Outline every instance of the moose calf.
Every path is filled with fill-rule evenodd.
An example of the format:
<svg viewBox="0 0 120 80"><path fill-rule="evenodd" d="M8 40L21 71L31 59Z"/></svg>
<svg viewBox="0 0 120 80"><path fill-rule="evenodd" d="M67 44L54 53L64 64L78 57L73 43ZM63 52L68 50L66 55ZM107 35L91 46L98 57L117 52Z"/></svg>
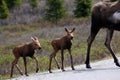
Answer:
<svg viewBox="0 0 120 80"><path fill-rule="evenodd" d="M26 63L27 65L26 58L26 57L30 57L36 61L36 71L37 73L39 69L38 66L38 62L36 58L35 59L34 54L36 49L41 49L41 47L40 42L39 42L37 37L31 37L32 41L32 42L27 43L23 45L20 45L16 47L13 49L13 53L15 58L13 62L12 61L11 73L10 77L14 76L13 75L13 71L14 65L16 67L21 75L23 75L23 74L18 65L17 64L19 58L22 57L23 57L25 69L25 75L28 76L27 71L27 67Z"/></svg>
<svg viewBox="0 0 120 80"><path fill-rule="evenodd" d="M64 57L63 53L65 49L68 49L70 55L71 63L72 70L75 70L73 65L73 61L71 53L71 48L72 44L71 40L73 39L73 32L75 29L74 27L72 30L68 30L66 27L65 30L67 33L67 35L63 36L63 37L52 40L51 44L54 50L54 51L50 56L49 70L50 73L52 73L51 69L51 65L52 59L53 57L57 65L58 69L60 69L59 65L55 57L57 52L60 50L61 50L61 55L62 65L62 69L61 67L62 71L66 71L64 69L63 60L64 62Z"/></svg>

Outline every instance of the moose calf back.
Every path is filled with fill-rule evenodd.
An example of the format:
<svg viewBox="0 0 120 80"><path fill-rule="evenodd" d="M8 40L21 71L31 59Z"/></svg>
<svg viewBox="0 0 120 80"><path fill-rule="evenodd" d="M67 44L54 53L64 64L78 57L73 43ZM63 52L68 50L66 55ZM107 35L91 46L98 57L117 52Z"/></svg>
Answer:
<svg viewBox="0 0 120 80"><path fill-rule="evenodd" d="M30 47L30 42L29 44L26 44L18 46L13 49L13 54L14 52L15 57L24 57L28 56L32 57L34 54L34 49L33 49L31 45Z"/></svg>
<svg viewBox="0 0 120 80"><path fill-rule="evenodd" d="M53 48L58 50L61 49L70 49L72 44L71 40L66 36L65 36L61 38L57 38L53 40L52 40L51 44L53 47Z"/></svg>

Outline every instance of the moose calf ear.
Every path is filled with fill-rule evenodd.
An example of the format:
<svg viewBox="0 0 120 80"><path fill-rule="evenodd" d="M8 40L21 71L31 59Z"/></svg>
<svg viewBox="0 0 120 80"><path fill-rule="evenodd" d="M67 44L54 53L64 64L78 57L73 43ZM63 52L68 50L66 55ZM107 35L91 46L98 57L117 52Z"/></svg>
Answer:
<svg viewBox="0 0 120 80"><path fill-rule="evenodd" d="M64 29L66 30L64 31L69 32L67 28Z"/></svg>
<svg viewBox="0 0 120 80"><path fill-rule="evenodd" d="M36 40L32 37L30 38L34 41Z"/></svg>
<svg viewBox="0 0 120 80"><path fill-rule="evenodd" d="M74 27L71 32L72 32L76 29Z"/></svg>
<svg viewBox="0 0 120 80"><path fill-rule="evenodd" d="M34 40L38 40L39 39L35 36L34 35Z"/></svg>

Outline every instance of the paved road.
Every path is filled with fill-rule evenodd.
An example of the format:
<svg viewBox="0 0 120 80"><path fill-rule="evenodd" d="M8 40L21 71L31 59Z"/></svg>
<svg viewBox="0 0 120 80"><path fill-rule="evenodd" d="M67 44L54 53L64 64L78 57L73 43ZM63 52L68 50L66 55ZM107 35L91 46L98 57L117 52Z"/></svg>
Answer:
<svg viewBox="0 0 120 80"><path fill-rule="evenodd" d="M34 74L29 75L29 77L23 76L17 78L9 79L12 80L120 80L120 68L116 67L114 63L113 59L108 59L110 60L104 60L97 62L91 64L92 68L93 69L87 69L86 70L85 65L83 65L75 66L75 69L77 70L72 71L71 68L66 68L66 71L65 72L61 72L61 70L54 70L53 73L49 74L51 73L46 72ZM120 61L120 58L119 59Z"/></svg>

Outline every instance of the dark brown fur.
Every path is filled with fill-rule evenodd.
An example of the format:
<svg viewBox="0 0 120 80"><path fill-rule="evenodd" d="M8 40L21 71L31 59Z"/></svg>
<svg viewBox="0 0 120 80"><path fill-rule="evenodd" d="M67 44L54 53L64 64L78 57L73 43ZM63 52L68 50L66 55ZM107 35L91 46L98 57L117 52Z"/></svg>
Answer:
<svg viewBox="0 0 120 80"><path fill-rule="evenodd" d="M50 56L49 70L50 74L51 72L51 66L52 58L54 58L54 60L55 60L58 67L58 69L60 69L59 65L55 57L57 52L60 50L61 50L61 54L62 66L62 71L66 71L64 69L63 60L64 62L64 53L63 53L65 49L68 49L70 55L71 61L71 66L74 71L73 61L71 53L71 48L72 44L71 40L73 39L73 32L75 29L74 27L73 30L69 31L66 27L65 30L67 33L67 35L63 36L63 37L52 40L51 44L54 50L54 51Z"/></svg>
<svg viewBox="0 0 120 80"><path fill-rule="evenodd" d="M86 62L86 66L87 68L91 68L90 63L90 51L93 40L94 42L95 37L101 28L105 28L107 29L107 33L106 37L105 46L107 47L111 54L114 59L115 64L120 67L120 65L116 56L115 55L115 54L112 49L110 45L114 31L115 30L116 30L120 31L120 20L119 20L116 22L114 21L112 16L113 16L114 13L120 10L120 0L119 1L113 2L108 2L110 3L104 2L100 2L94 5L92 10L92 14L91 27L91 31L90 35L88 39L88 46L87 51Z"/></svg>
<svg viewBox="0 0 120 80"><path fill-rule="evenodd" d="M36 71L37 73L39 69L38 66L38 62L36 58L35 59L34 54L36 49L41 49L41 46L37 38L36 37L31 39L34 41L21 45L17 46L13 49L13 53L15 57L14 61L12 62L11 73L10 77L12 77L13 73L13 69L15 65L16 67L22 76L23 74L18 65L17 64L19 58L22 57L23 57L25 68L25 75L28 76L27 71L27 67L26 63L27 65L26 58L26 57L30 57L34 59L36 62Z"/></svg>

